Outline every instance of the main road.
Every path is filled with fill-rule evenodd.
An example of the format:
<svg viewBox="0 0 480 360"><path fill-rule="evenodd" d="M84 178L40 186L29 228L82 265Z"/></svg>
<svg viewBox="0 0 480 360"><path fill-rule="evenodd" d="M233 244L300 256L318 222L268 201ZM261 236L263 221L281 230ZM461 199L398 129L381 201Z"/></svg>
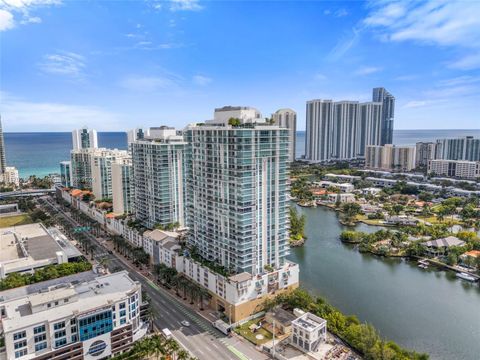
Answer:
<svg viewBox="0 0 480 360"><path fill-rule="evenodd" d="M228 337L214 328L209 321L181 302L168 291L158 286L149 279L138 272L128 263L124 261L114 253L109 253L98 238L89 233L85 233L92 242L95 248L95 256L106 258L109 269L114 271L120 268L127 270L131 278L141 283L143 289L150 297L155 316L154 325L160 329L167 328L172 332L175 339L194 356L199 359L212 360L260 360L269 359L266 355L256 350L253 345L236 336ZM59 213L75 227L80 226L72 217L48 197L42 197L50 211ZM186 319L191 325L187 328L180 323Z"/></svg>

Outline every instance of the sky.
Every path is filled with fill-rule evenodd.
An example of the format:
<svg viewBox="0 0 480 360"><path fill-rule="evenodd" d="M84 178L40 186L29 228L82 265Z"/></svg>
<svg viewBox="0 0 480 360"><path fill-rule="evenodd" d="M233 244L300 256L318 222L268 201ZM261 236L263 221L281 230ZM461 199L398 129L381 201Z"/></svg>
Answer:
<svg viewBox="0 0 480 360"><path fill-rule="evenodd" d="M123 131L129 128L168 125L183 128L186 124L212 118L214 108L226 105L255 106L266 117L278 109L288 107L298 111L297 129L305 129L305 104L307 100L322 99L370 101L373 87L383 86L396 97L395 129L479 129L480 123L480 1L437 0L430 2L406 1L207 1L185 0L161 1L116 1L0 0L0 112L5 131L67 131L85 125L100 131Z"/></svg>

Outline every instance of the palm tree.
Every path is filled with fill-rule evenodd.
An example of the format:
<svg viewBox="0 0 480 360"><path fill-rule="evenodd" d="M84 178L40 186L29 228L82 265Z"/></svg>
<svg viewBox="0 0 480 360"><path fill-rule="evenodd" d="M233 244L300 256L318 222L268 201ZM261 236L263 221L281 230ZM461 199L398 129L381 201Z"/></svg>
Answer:
<svg viewBox="0 0 480 360"><path fill-rule="evenodd" d="M175 340L170 338L171 339L166 340L164 344L165 354L168 355L172 355L174 356L179 349L180 351L180 347L178 344Z"/></svg>
<svg viewBox="0 0 480 360"><path fill-rule="evenodd" d="M148 321L149 325L149 332L151 332L153 331L154 321L156 317L156 313L154 309L151 305L150 303L149 303L145 313L145 320Z"/></svg>
<svg viewBox="0 0 480 360"><path fill-rule="evenodd" d="M182 349L180 349L177 353L177 360L189 360L190 358L190 356L188 352Z"/></svg>
<svg viewBox="0 0 480 360"><path fill-rule="evenodd" d="M209 300L211 297L210 293L203 287L199 287L198 290L199 290L198 292L200 303L200 310L203 311L204 309L204 300L207 299Z"/></svg>

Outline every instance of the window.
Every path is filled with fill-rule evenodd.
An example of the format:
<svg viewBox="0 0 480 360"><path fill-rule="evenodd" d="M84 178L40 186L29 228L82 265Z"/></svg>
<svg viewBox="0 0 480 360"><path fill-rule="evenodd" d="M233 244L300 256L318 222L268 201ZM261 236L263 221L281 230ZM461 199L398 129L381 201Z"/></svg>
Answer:
<svg viewBox="0 0 480 360"><path fill-rule="evenodd" d="M34 342L37 343L42 342L40 341L45 341L46 339L46 334L41 334L34 337Z"/></svg>
<svg viewBox="0 0 480 360"><path fill-rule="evenodd" d="M24 340L14 343L14 349L19 349L25 347L27 345L27 341L25 340Z"/></svg>
<svg viewBox="0 0 480 360"><path fill-rule="evenodd" d="M14 341L17 340L21 339L26 337L26 331L20 331L22 332L18 332L13 335L13 339Z"/></svg>
<svg viewBox="0 0 480 360"><path fill-rule="evenodd" d="M126 312L127 311L123 310L121 311L120 312L120 317L122 317L126 316Z"/></svg>
<svg viewBox="0 0 480 360"><path fill-rule="evenodd" d="M15 354L15 358L19 358L23 356L27 355L27 349L21 349L23 350L16 351Z"/></svg>
<svg viewBox="0 0 480 360"><path fill-rule="evenodd" d="M71 338L71 342L77 342L78 340L77 335L72 335Z"/></svg>
<svg viewBox="0 0 480 360"><path fill-rule="evenodd" d="M71 325L77 324L76 323L76 318L72 318L70 321Z"/></svg>
<svg viewBox="0 0 480 360"><path fill-rule="evenodd" d="M56 330L61 329L65 327L65 323L63 320L62 322L56 323L54 325L54 330Z"/></svg>
<svg viewBox="0 0 480 360"><path fill-rule="evenodd" d="M122 325L126 323L126 319L125 318L121 318L123 319L120 319L120 325Z"/></svg>
<svg viewBox="0 0 480 360"><path fill-rule="evenodd" d="M76 326L72 326L71 329L71 333L76 333L77 331L77 327Z"/></svg>
<svg viewBox="0 0 480 360"><path fill-rule="evenodd" d="M61 338L63 339L56 340L55 343L55 347L57 348L62 346L66 344L67 340L66 342L66 338Z"/></svg>
<svg viewBox="0 0 480 360"><path fill-rule="evenodd" d="M65 330L61 330L56 332L55 333L55 339L57 339L65 336L66 334Z"/></svg>
<svg viewBox="0 0 480 360"><path fill-rule="evenodd" d="M119 309L120 308L121 309L125 309L126 304L124 303L120 303Z"/></svg>
<svg viewBox="0 0 480 360"><path fill-rule="evenodd" d="M35 352L45 349L47 346L47 342L40 342L42 343L35 344Z"/></svg>
<svg viewBox="0 0 480 360"><path fill-rule="evenodd" d="M37 334L45 332L45 325L40 325L42 326L38 326L34 328L34 334Z"/></svg>

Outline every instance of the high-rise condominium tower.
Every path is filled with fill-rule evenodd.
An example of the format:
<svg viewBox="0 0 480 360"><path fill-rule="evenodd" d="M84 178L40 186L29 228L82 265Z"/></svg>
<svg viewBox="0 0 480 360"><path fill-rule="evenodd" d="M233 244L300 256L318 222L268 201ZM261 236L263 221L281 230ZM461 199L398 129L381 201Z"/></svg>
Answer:
<svg viewBox="0 0 480 360"><path fill-rule="evenodd" d="M146 227L151 228L158 224L165 225L178 222L182 227L185 223L184 207L185 195L184 189L185 185L184 154L186 144L182 136L178 135L174 128L163 126L156 128L150 128L150 135L142 140L136 140L130 144L133 166L133 183L134 201L136 218L142 222Z"/></svg>
<svg viewBox="0 0 480 360"><path fill-rule="evenodd" d="M214 120L188 126L185 130L185 137L187 141L187 224L190 230L189 243L196 248L200 256L237 272L261 273L268 264L275 268L284 264L288 249L287 243L288 233L287 169L288 159L289 130L266 123L256 109L245 107L229 107L215 109Z"/></svg>
<svg viewBox="0 0 480 360"><path fill-rule="evenodd" d="M296 143L296 125L297 115L295 111L291 109L281 109L272 114L272 119L274 120L274 124L278 125L280 127L289 129L289 139L290 143L289 148L289 161L291 162L295 161L296 155L295 157Z"/></svg>
<svg viewBox="0 0 480 360"><path fill-rule="evenodd" d="M373 94L372 98L373 102L378 102L382 103L383 107L382 111L381 130L381 141L380 145L392 144L393 140L394 113L395 107L395 97L391 94L383 87L373 88Z"/></svg>
<svg viewBox="0 0 480 360"><path fill-rule="evenodd" d="M452 160L480 161L480 138L474 138L471 136L465 136L467 137L459 138L437 139L436 144L436 154L435 159Z"/></svg>
<svg viewBox="0 0 480 360"><path fill-rule="evenodd" d="M90 148L98 148L97 132L93 129L89 130L85 127L81 129L76 129L72 131L72 138L73 150L83 149Z"/></svg>
<svg viewBox="0 0 480 360"><path fill-rule="evenodd" d="M361 103L354 101L346 101L334 102L330 100L313 100L307 102L306 121L306 144L305 159L314 162L321 162L333 160L347 160L364 157L366 145L380 145L381 135L382 103L369 102Z"/></svg>
<svg viewBox="0 0 480 360"><path fill-rule="evenodd" d="M4 143L3 130L2 126L1 117L0 118L0 174L2 174L5 172L6 168L6 162L5 147Z"/></svg>

